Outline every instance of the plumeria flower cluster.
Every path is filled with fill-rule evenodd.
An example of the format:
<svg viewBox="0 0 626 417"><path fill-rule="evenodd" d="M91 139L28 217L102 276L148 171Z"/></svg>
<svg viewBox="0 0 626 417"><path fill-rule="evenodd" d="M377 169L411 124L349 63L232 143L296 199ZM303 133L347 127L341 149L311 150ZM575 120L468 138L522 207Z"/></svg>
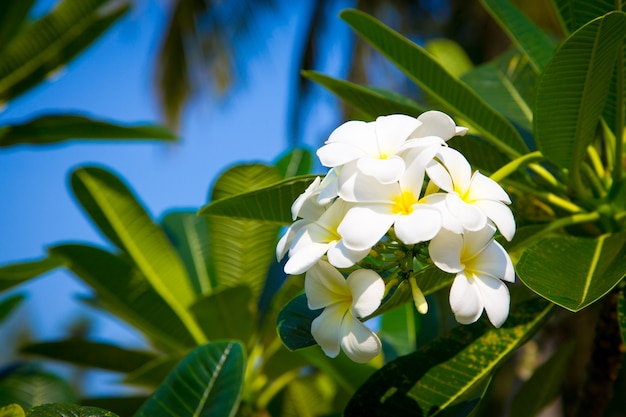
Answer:
<svg viewBox="0 0 626 417"><path fill-rule="evenodd" d="M509 241L515 233L515 221L509 206L511 200L499 184L472 168L464 156L446 143L449 139L466 133L467 129L459 126L445 113L430 110L416 118L398 114L378 117L374 122L349 121L336 128L317 153L322 164L330 169L322 180L319 176L292 205L293 222L277 244L277 258L289 257L284 268L287 274L305 274L305 290L310 308L324 310L312 323L311 334L328 356L335 357L341 349L354 361L365 362L375 357L381 350L381 343L377 335L361 322L380 306L390 287L400 279L410 279L415 263L429 263L455 276L450 292L450 306L458 322L465 324L476 322L484 310L493 326L500 327L508 317L510 297L504 281L514 282L515 274L509 255L494 238L496 231ZM416 306L421 313L427 312L426 300L413 279L411 286Z"/></svg>

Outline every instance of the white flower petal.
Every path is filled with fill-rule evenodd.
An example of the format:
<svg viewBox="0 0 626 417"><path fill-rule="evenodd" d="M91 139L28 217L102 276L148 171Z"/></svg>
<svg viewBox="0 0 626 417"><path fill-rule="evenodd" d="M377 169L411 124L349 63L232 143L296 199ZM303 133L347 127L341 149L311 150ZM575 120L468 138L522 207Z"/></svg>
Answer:
<svg viewBox="0 0 626 417"><path fill-rule="evenodd" d="M375 151L377 147L375 126L375 122L351 121L347 121L335 129L330 135L325 144L336 143L345 143L361 149Z"/></svg>
<svg viewBox="0 0 626 417"><path fill-rule="evenodd" d="M385 284L381 277L373 270L365 269L360 269L351 273L348 277L346 281L347 286L352 295L352 301L351 312L355 317L362 318L372 313L380 306L385 290Z"/></svg>
<svg viewBox="0 0 626 417"><path fill-rule="evenodd" d="M369 204L365 205L352 207L346 214L343 220L337 229L347 247L356 250L362 250L369 249L379 241L387 232L397 216L391 210L391 206L382 204Z"/></svg>
<svg viewBox="0 0 626 417"><path fill-rule="evenodd" d="M486 275L513 283L515 280L515 271L511 260L505 249L495 240L491 240L477 256L467 263L466 268L471 270L477 274Z"/></svg>
<svg viewBox="0 0 626 417"><path fill-rule="evenodd" d="M311 224L311 221L302 219L295 222L290 226L287 229L279 241L276 248L276 256L278 261L280 262L286 254L290 248L295 238L303 227Z"/></svg>
<svg viewBox="0 0 626 417"><path fill-rule="evenodd" d="M511 202L509 196L499 184L490 178L477 171L472 175L467 197L467 201L483 200L481 199L490 200L495 200L510 204Z"/></svg>
<svg viewBox="0 0 626 417"><path fill-rule="evenodd" d="M397 236L404 244L415 244L419 242L424 242L432 239L441 229L442 220L440 212L435 208L422 204L413 205L413 212L408 215L401 215L396 219L394 229Z"/></svg>
<svg viewBox="0 0 626 417"><path fill-rule="evenodd" d="M289 259L284 267L284 273L291 275L296 275L304 273L317 263L326 252L330 244L326 243L311 242L308 244L292 248L289 254Z"/></svg>
<svg viewBox="0 0 626 417"><path fill-rule="evenodd" d="M367 156L362 157L358 159L357 164L358 169L364 174L376 178L381 184L388 184L396 181L401 177L405 170L405 162L400 156L393 155L383 159L379 159Z"/></svg>
<svg viewBox="0 0 626 417"><path fill-rule="evenodd" d="M415 118L407 115L399 114L393 114L395 115L381 116L376 119L375 125L378 144L380 151L388 156L396 153L397 150L421 123Z"/></svg>
<svg viewBox="0 0 626 417"><path fill-rule="evenodd" d="M426 204L431 207L436 209L441 213L442 228L443 228L457 234L463 233L464 229L459 219L454 216L447 207L446 200L448 194L442 193L436 193L425 196L421 201L422 204Z"/></svg>
<svg viewBox="0 0 626 417"><path fill-rule="evenodd" d="M448 172L454 185L454 190L463 195L469 187L472 174L471 166L465 157L455 149L447 147L443 147L439 149L438 156L441 161Z"/></svg>
<svg viewBox="0 0 626 417"><path fill-rule="evenodd" d="M461 262L461 254L463 247L463 236L443 229L429 242L429 252L431 259L438 268L446 272L454 273L462 271L464 266Z"/></svg>
<svg viewBox="0 0 626 417"><path fill-rule="evenodd" d="M454 121L446 114L439 111L428 111L419 115L418 120L422 123L413 135L414 137L437 136L447 141L452 137L456 135L456 127Z"/></svg>
<svg viewBox="0 0 626 417"><path fill-rule="evenodd" d="M329 143L318 149L316 153L323 166L330 167L338 167L366 155L364 150L348 144L339 142Z"/></svg>
<svg viewBox="0 0 626 417"><path fill-rule="evenodd" d="M316 309L323 308L338 302L348 302L351 297L344 277L339 271L326 262L320 261L307 271L305 278L305 291L310 309Z"/></svg>
<svg viewBox="0 0 626 417"><path fill-rule="evenodd" d="M486 224L484 228L473 231L466 230L463 235L464 239L464 253L467 258L470 258L476 256L492 243L494 234L496 229L492 224Z"/></svg>
<svg viewBox="0 0 626 417"><path fill-rule="evenodd" d="M487 225L487 216L480 208L465 202L455 193L449 193L446 198L446 204L449 211L463 226L464 229L472 231L481 230Z"/></svg>
<svg viewBox="0 0 626 417"><path fill-rule="evenodd" d="M341 346L348 357L355 362L360 363L365 363L377 356L381 350L381 343L378 336L357 319L346 317L342 324L341 331L342 337L341 342Z"/></svg>
<svg viewBox="0 0 626 417"><path fill-rule="evenodd" d="M338 188L339 174L340 168L331 168L326 175L322 181L319 187L320 192L318 196L318 204L323 205L329 204L334 198L338 196Z"/></svg>
<svg viewBox="0 0 626 417"><path fill-rule="evenodd" d="M455 136L463 136L468 132L468 128L466 127L456 126L455 129Z"/></svg>
<svg viewBox="0 0 626 417"><path fill-rule="evenodd" d="M349 314L343 305L337 304L326 307L322 313L318 317L313 320L311 327L311 334L327 356L334 358L339 354L341 341L343 337L342 330L344 321L351 321L352 317L344 317Z"/></svg>
<svg viewBox="0 0 626 417"><path fill-rule="evenodd" d="M300 213L305 206L308 200L310 200L313 194L317 189L321 183L321 177L316 177L314 181L309 185L301 195L297 197L291 207L292 216L292 220L296 220L297 217L307 217L305 216L300 216Z"/></svg>
<svg viewBox="0 0 626 417"><path fill-rule="evenodd" d="M337 244L329 248L327 254L328 260L330 264L338 268L348 268L360 261L368 255L370 248L368 248L361 250L355 250L347 248L341 239Z"/></svg>
<svg viewBox="0 0 626 417"><path fill-rule="evenodd" d="M449 173L442 164L432 159L426 166L426 170L427 174L431 181L444 191L449 192L454 192L454 185L451 177Z"/></svg>
<svg viewBox="0 0 626 417"><path fill-rule="evenodd" d="M355 164L348 164L342 170L339 179L340 187L338 193L342 199L349 202L364 203L381 203L390 202L400 190L398 183L382 184L376 178L362 174L356 167Z"/></svg>
<svg viewBox="0 0 626 417"><path fill-rule="evenodd" d="M514 216L510 208L504 204L496 201L486 200L475 201L474 205L480 208L492 222L496 225L502 236L510 242L516 232L516 225Z"/></svg>
<svg viewBox="0 0 626 417"><path fill-rule="evenodd" d="M491 323L498 329L506 320L509 314L510 296L509 291L505 284L498 279L482 276L484 277L476 277L474 281L482 296L484 308Z"/></svg>
<svg viewBox="0 0 626 417"><path fill-rule="evenodd" d="M469 279L462 273L458 273L452 284L449 298L451 309L454 314L457 321L462 324L470 324L476 321L481 315L484 307L482 297L478 287L473 279Z"/></svg>

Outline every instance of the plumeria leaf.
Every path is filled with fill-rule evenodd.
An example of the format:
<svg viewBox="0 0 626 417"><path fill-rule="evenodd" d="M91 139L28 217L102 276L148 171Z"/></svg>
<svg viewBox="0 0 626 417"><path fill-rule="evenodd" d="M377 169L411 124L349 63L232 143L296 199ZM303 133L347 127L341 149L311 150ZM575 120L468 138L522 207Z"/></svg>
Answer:
<svg viewBox="0 0 626 417"><path fill-rule="evenodd" d="M516 7L510 2L506 0L481 0L481 2L486 9L517 46L521 50L525 53L537 73L540 73L550 59L555 48L555 44L550 37L530 20Z"/></svg>
<svg viewBox="0 0 626 417"><path fill-rule="evenodd" d="M81 398L80 405L85 406L94 407L108 410L120 416L132 416L147 399L146 395L140 395L128 395L112 397L102 396L85 398Z"/></svg>
<svg viewBox="0 0 626 417"><path fill-rule="evenodd" d="M309 310L306 294L300 294L287 303L278 315L277 324L277 331L284 345L291 350L295 350L315 345L316 343L311 334L311 322L323 311L322 309L314 310Z"/></svg>
<svg viewBox="0 0 626 417"><path fill-rule="evenodd" d="M52 12L28 26L12 39L2 50L2 61L0 61L0 102L5 102L33 87L64 65L98 38L103 32L129 9L129 5L123 1L119 2L96 0L64 0L57 5Z"/></svg>
<svg viewBox="0 0 626 417"><path fill-rule="evenodd" d="M52 256L38 260L28 261L7 265L0 267L0 291L3 291L51 271L63 265L63 260L60 258Z"/></svg>
<svg viewBox="0 0 626 417"><path fill-rule="evenodd" d="M131 372L130 372L124 377L123 382L128 384L145 386L155 388L161 384L185 356L183 353L172 353L174 354L162 355Z"/></svg>
<svg viewBox="0 0 626 417"><path fill-rule="evenodd" d="M102 120L98 120L79 115L46 115L24 123L1 127L0 132L0 147L22 144L50 144L75 139L121 139L125 140L132 139L158 139L172 141L177 137L166 129L156 125L142 125L128 126L117 124Z"/></svg>
<svg viewBox="0 0 626 417"><path fill-rule="evenodd" d="M622 338L622 339L626 344L626 286L621 289L619 293L617 310L618 316L618 321Z"/></svg>
<svg viewBox="0 0 626 417"><path fill-rule="evenodd" d="M503 153L496 149L483 139L472 135L466 135L462 137L454 137L448 141L448 145L462 153L470 163L473 169L478 170L483 174L487 175L496 171L510 161Z"/></svg>
<svg viewBox="0 0 626 417"><path fill-rule="evenodd" d="M18 404L25 409L47 403L72 403L77 401L77 397L69 383L62 378L51 373L42 371L31 365L16 366L18 367L4 369L2 377L0 380L0 404Z"/></svg>
<svg viewBox="0 0 626 417"><path fill-rule="evenodd" d="M294 379L284 388L280 398L280 417L287 417L322 416L332 416L331 412L335 409L334 402L335 393L333 389L328 389L329 380L327 375L320 373L315 374L310 374L300 378Z"/></svg>
<svg viewBox="0 0 626 417"><path fill-rule="evenodd" d="M405 304L382 315L380 331L378 333L383 345L383 351L386 360L394 359L395 357L405 355L415 351L416 347L417 336L420 326L420 318L414 305L410 304Z"/></svg>
<svg viewBox="0 0 626 417"><path fill-rule="evenodd" d="M47 404L38 406L28 411L26 417L118 417L117 414L100 408L88 406L82 406L70 404Z"/></svg>
<svg viewBox="0 0 626 417"><path fill-rule="evenodd" d="M626 259L623 255L626 251L626 232L616 234L608 234L593 238L587 238L568 236L551 237L539 241L523 252L516 266L517 273L524 284L543 297L571 311L579 311L604 296L626 276Z"/></svg>
<svg viewBox="0 0 626 417"><path fill-rule="evenodd" d="M0 2L0 51L17 35L24 26L28 18L28 14L35 2L35 0L23 0L16 2Z"/></svg>
<svg viewBox="0 0 626 417"><path fill-rule="evenodd" d="M557 397L561 390L563 380L571 363L570 359L574 350L575 345L570 343L557 351L554 355L534 371L533 376L522 385L512 401L510 409L510 417L535 417L546 406Z"/></svg>
<svg viewBox="0 0 626 417"><path fill-rule="evenodd" d="M611 0L596 0L592 2L585 0L552 0L560 15L564 31L567 33L573 32L590 21L609 12L616 10L616 3ZM626 10L626 4L621 6L622 10Z"/></svg>
<svg viewBox="0 0 626 417"><path fill-rule="evenodd" d="M613 12L589 22L574 33L561 45L545 68L538 83L534 113L534 130L536 143L547 159L562 168L568 168L573 173L577 172L579 164L585 156L587 147L594 139L607 98L616 59L626 32L626 14L619 12Z"/></svg>
<svg viewBox="0 0 626 417"><path fill-rule="evenodd" d="M330 77L321 73L313 71L302 71L303 76L325 87L339 98L357 109L370 119L373 120L379 116L397 113L410 115L416 117L425 111L416 103L410 99L394 93L377 89Z"/></svg>
<svg viewBox="0 0 626 417"><path fill-rule="evenodd" d="M307 175L287 179L266 187L214 201L205 206L199 211L199 215L213 215L246 219L253 219L283 225L292 224L291 206L295 200L315 179L316 175Z"/></svg>
<svg viewBox="0 0 626 417"><path fill-rule="evenodd" d="M124 257L114 255L101 249L85 245L61 245L49 249L52 255L66 260L69 269L79 278L94 290L99 300L107 309L137 328L160 346L166 346L170 349L177 350L197 345L184 324L171 307L154 289L141 271Z"/></svg>
<svg viewBox="0 0 626 417"><path fill-rule="evenodd" d="M9 404L0 408L0 417L25 417L25 412L23 408L18 404Z"/></svg>
<svg viewBox="0 0 626 417"><path fill-rule="evenodd" d="M279 158L275 165L276 169L281 173L284 178L290 178L309 174L313 165L313 156L310 150L302 148L295 148L290 150Z"/></svg>
<svg viewBox="0 0 626 417"><path fill-rule="evenodd" d="M210 215L208 219L209 235L209 247L211 263L211 276L215 277L217 284L230 287L242 285L247 285L251 289L255 303L263 288L270 266L275 258L275 247L279 229L277 225L253 219L245 219L226 217L219 215ZM237 165L228 170L217 179L212 191L212 200L215 201L262 188L280 181L282 177L274 167L260 164Z"/></svg>
<svg viewBox="0 0 626 417"><path fill-rule="evenodd" d="M0 301L0 323L6 319L24 300L27 296L24 294L15 294L5 299Z"/></svg>
<svg viewBox="0 0 626 417"><path fill-rule="evenodd" d="M176 211L167 213L161 222L163 228L179 255L185 267L193 287L194 291L197 295L208 294L217 283L209 274L209 261L208 222L206 218L197 216L195 212L191 211Z"/></svg>
<svg viewBox="0 0 626 417"><path fill-rule="evenodd" d="M373 18L362 12L354 10L348 10L341 13L341 17L363 38L396 65L409 77L418 84L427 93L453 111L454 116L467 121L481 133L487 140L506 154L511 157L527 152L528 148L515 128L502 116L484 101L470 88L449 73L422 48L416 45Z"/></svg>
<svg viewBox="0 0 626 417"><path fill-rule="evenodd" d="M109 370L117 372L130 372L144 365L155 358L155 354L147 351L129 350L110 344L78 339L69 339L59 341L34 343L21 347L20 352L22 353L41 356L51 359L69 362L77 365L97 368Z"/></svg>
<svg viewBox="0 0 626 417"><path fill-rule="evenodd" d="M205 341L204 336L186 309L195 299L194 291L181 260L162 229L154 223L144 208L122 181L112 173L101 168L85 167L74 171L71 177L71 184L75 195L85 211L99 228L111 241L128 254L156 292L166 301L184 323L197 342Z"/></svg>
<svg viewBox="0 0 626 417"><path fill-rule="evenodd" d="M357 392L350 401L344 413L347 417L364 415L389 417L411 415L431 416L440 415L452 407L464 407L466 403L481 395L482 389L495 368L530 337L547 317L551 308L550 304L540 299L534 299L512 308L513 313L501 328L495 329L483 321L470 326L460 326L424 346L414 353L398 358L377 371Z"/></svg>
<svg viewBox="0 0 626 417"><path fill-rule="evenodd" d="M425 49L429 53L450 73L457 78L473 68L472 61L460 45L451 39L443 38L435 38L437 39L428 40L425 45Z"/></svg>
<svg viewBox="0 0 626 417"><path fill-rule="evenodd" d="M191 352L174 370L163 383L149 398L137 412L134 417L149 417L167 415L175 415L179 417L233 417L238 409L244 381L245 363L245 355L243 346L239 342L225 341L219 341L202 346Z"/></svg>

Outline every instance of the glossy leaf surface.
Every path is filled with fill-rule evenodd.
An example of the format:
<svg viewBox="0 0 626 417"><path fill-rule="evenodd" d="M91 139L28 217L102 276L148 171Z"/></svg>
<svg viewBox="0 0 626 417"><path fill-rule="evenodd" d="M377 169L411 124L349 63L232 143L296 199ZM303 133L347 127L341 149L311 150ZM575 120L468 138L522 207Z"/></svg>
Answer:
<svg viewBox="0 0 626 417"><path fill-rule="evenodd" d="M245 365L245 356L242 344L236 342L220 341L201 346L189 354L174 370L163 383L137 412L134 417L170 416L175 417L229 417L234 416L238 408L243 384Z"/></svg>
<svg viewBox="0 0 626 417"><path fill-rule="evenodd" d="M530 337L547 316L551 306L543 300L535 299L521 305L517 305L512 308L513 313L501 328L495 329L484 321L470 326L459 326L446 335L436 339L413 353L399 358L386 365L374 374L359 390L352 398L344 413L345 416L403 416L408 415L435 416L455 406L463 406L465 402L480 395L481 388L496 367Z"/></svg>
<svg viewBox="0 0 626 417"><path fill-rule="evenodd" d="M552 0L556 7L559 13L566 33L573 32L590 21L611 11L616 10L615 2L611 0L596 0L592 1L582 0ZM622 10L626 10L626 5L622 5Z"/></svg>
<svg viewBox="0 0 626 417"><path fill-rule="evenodd" d="M520 279L530 288L543 297L571 311L579 311L604 296L626 276L626 240L626 233L603 235L597 238L585 238L569 236L552 237L541 240L524 251L516 266ZM549 279L546 278L546 271L550 271Z"/></svg>

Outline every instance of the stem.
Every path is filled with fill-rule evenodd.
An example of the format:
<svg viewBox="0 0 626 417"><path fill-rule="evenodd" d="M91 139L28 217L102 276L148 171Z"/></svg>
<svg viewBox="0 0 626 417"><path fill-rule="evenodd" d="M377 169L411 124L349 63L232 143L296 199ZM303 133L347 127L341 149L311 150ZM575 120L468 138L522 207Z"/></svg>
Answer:
<svg viewBox="0 0 626 417"><path fill-rule="evenodd" d="M535 151L519 157L508 163L499 169L490 176L491 179L497 182L501 182L502 180L515 172L519 169L533 162L538 161L543 159L543 156L540 151Z"/></svg>
<svg viewBox="0 0 626 417"><path fill-rule="evenodd" d="M597 177L601 179L605 178L605 170L600 157L596 149L592 146L588 146L587 152L589 159Z"/></svg>
<svg viewBox="0 0 626 417"><path fill-rule="evenodd" d="M617 306L619 289L615 289L602 299L600 312L596 326L596 331L593 343L591 357L587 367L587 376L579 396L580 401L577 412L577 417L601 417L613 393L613 386L623 362L625 348L621 336L618 323Z"/></svg>
<svg viewBox="0 0 626 417"><path fill-rule="evenodd" d="M606 196L606 191L604 188L602 183L594 170L587 164L583 163L582 167L581 167L586 177L589 181L596 195L602 198L602 197Z"/></svg>

